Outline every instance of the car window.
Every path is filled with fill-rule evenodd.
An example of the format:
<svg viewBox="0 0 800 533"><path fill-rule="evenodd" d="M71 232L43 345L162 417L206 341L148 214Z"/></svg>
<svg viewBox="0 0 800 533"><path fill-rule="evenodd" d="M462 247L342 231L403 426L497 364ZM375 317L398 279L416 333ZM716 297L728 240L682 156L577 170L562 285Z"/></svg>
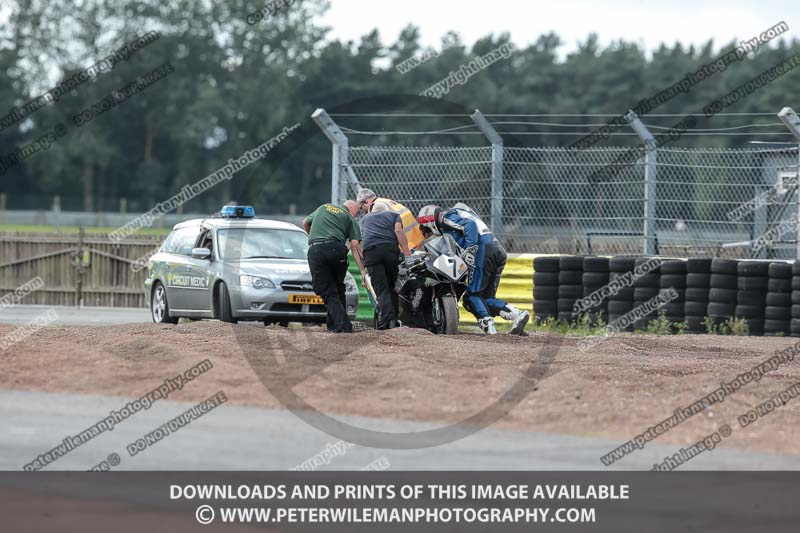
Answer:
<svg viewBox="0 0 800 533"><path fill-rule="evenodd" d="M201 228L199 227L190 227L174 230L167 238L162 246L161 251L167 253L171 253L185 255L191 255L192 248L194 248L200 233Z"/></svg>
<svg viewBox="0 0 800 533"><path fill-rule="evenodd" d="M293 259L306 259L308 246L306 233L301 231L260 228L226 228L218 230L217 235L218 251L222 259L274 258Z"/></svg>
<svg viewBox="0 0 800 533"><path fill-rule="evenodd" d="M213 232L209 229L204 229L199 239L198 243L198 247L207 249L213 252Z"/></svg>

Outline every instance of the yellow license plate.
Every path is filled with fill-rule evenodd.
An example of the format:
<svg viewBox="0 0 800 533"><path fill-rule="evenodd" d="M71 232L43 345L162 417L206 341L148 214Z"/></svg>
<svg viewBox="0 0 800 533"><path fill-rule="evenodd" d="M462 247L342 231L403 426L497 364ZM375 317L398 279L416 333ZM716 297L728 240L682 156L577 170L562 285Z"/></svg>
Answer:
<svg viewBox="0 0 800 533"><path fill-rule="evenodd" d="M289 294L289 303L298 304L321 305L324 303L322 297L315 295L307 295Z"/></svg>

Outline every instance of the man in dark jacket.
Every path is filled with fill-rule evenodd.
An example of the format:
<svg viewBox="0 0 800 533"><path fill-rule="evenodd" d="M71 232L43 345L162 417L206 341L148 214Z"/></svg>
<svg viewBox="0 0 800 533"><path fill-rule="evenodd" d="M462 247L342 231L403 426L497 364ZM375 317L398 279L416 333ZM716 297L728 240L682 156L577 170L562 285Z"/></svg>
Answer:
<svg viewBox="0 0 800 533"><path fill-rule="evenodd" d="M397 281L401 251L404 256L410 256L408 242L400 215L382 203L374 203L370 212L362 220L364 264L369 274L378 302L378 329L390 329L398 326L398 297L395 287Z"/></svg>

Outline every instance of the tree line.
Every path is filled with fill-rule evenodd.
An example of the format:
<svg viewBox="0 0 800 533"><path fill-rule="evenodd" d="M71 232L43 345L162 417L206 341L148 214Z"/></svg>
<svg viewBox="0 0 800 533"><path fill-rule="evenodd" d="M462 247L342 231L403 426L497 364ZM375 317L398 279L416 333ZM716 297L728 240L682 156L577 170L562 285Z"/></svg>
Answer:
<svg viewBox="0 0 800 533"><path fill-rule="evenodd" d="M647 54L638 44L619 40L602 47L596 35L589 35L562 58L563 41L554 33L540 35L528 43L512 42L509 35L490 32L469 47L459 37L457 23L435 49L421 46L419 29L411 24L390 44L373 29L354 43L331 39L319 16L329 7L324 0L299 0L268 6L264 1L240 0L201 2L190 0L85 0L77 10L71 1L6 0L7 23L0 28L0 117L15 114L20 120L0 126L0 192L7 194L9 208L41 208L42 199L60 195L63 209L116 211L124 197L130 211L143 211L192 184L291 125L307 119L316 108L349 109L342 104L388 95L416 95L443 80L456 80L470 62L502 49L512 51L462 82L447 83L448 92L440 102L419 102L405 97L389 104L381 100L370 109L392 112L480 110L495 114L620 114L661 91L738 44L706 42L701 47L668 42ZM184 206L185 211L207 211L228 198L257 205L262 211L286 212L293 203L301 214L330 197L331 145L319 131L290 155L256 165L246 179L230 179ZM704 121L702 108L800 49L796 39L779 38L658 106L657 113L697 114L699 128L721 128L760 122L777 122L776 118L717 116ZM472 123L464 117L343 117L340 122L353 130L383 132L378 135L352 135L351 144L469 146L486 142L478 136L454 135L395 136L393 130L433 131ZM800 107L800 74L792 69L726 109L727 113L776 112L785 105ZM17 110L68 80L83 77L87 69L150 31L159 37L106 69L97 68L86 81L60 93L58 98L22 118ZM592 131L595 127L566 128L531 124L505 124L497 129L546 133L519 137L520 142L540 146L567 146L581 137L547 133ZM707 135L681 138L680 146L741 147L753 139L786 141L790 138ZM168 75L121 98L115 95L166 63L173 69ZM576 117L552 120L576 124L607 122L607 118ZM609 137L602 145L636 144L635 137ZM653 118L646 121L669 126L680 118ZM103 101L114 103L86 120L86 110L101 109ZM509 118L507 122L544 120ZM79 128L74 117L85 117Z"/></svg>

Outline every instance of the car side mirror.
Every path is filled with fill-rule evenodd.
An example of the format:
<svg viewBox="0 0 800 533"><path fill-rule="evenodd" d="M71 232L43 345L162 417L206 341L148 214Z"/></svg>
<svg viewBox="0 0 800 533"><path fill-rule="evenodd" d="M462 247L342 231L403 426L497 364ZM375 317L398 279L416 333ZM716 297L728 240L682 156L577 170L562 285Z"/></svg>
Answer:
<svg viewBox="0 0 800 533"><path fill-rule="evenodd" d="M209 249L200 247L202 248L192 248L191 256L195 259L205 260L209 260L211 255L211 251Z"/></svg>

